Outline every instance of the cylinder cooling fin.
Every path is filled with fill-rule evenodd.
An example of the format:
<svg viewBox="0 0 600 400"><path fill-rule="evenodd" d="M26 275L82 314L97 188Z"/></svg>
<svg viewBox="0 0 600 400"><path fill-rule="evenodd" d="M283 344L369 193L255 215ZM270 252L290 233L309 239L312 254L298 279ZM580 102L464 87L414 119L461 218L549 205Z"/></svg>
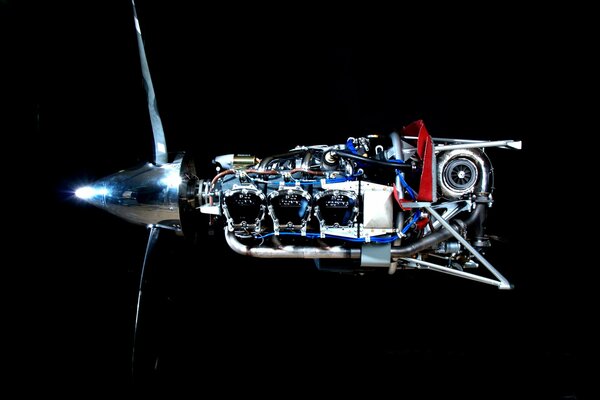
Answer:
<svg viewBox="0 0 600 400"><path fill-rule="evenodd" d="M266 196L254 186L246 186L244 187L236 187L224 193L222 206L223 212L227 219L228 226L230 230L234 230L239 229L243 230L252 229L256 231L260 231L261 222L264 218L266 209Z"/></svg>
<svg viewBox="0 0 600 400"><path fill-rule="evenodd" d="M326 190L315 195L315 215L323 226L335 226L335 227L351 225L354 221L358 210L357 196L355 192L346 190Z"/></svg>
<svg viewBox="0 0 600 400"><path fill-rule="evenodd" d="M269 212L273 220L274 227L277 232L279 229L304 230L310 217L311 208L311 196L307 191L299 187L295 187L271 192L268 197L269 208Z"/></svg>

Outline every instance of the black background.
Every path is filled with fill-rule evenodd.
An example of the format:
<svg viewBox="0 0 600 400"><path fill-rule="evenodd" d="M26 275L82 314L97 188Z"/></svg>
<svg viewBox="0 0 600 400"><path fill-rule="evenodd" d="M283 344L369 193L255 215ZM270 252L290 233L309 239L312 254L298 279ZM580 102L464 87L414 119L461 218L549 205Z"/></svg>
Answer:
<svg viewBox="0 0 600 400"><path fill-rule="evenodd" d="M446 20L444 12L362 13L351 19L344 10L296 9L188 9L187 2L138 3L138 13L170 151L191 150L204 177L212 177L209 161L216 155L235 152L268 155L302 144L338 143L350 136L391 131L422 118L433 136L462 138L523 140L524 151L489 150L496 171L496 202L489 215L488 231L506 238L489 252L489 259L517 288L508 291L427 271L404 271L392 276L344 276L317 272L310 261L250 260L231 253L221 237L204 237L199 246L163 233L148 275L147 296L142 308L136 379L132 380L130 359L137 282L148 232L73 199L74 188L152 157L151 134L130 5L126 2L110 4L16 6L14 2L3 2L4 27L16 41L8 41L9 81L18 82L5 110L22 150L34 148L26 163L27 222L23 222L28 282L35 283L15 300L27 333L18 371L57 390L101 390L134 383L136 391L155 387L190 388L198 393L236 390L284 395L319 387L333 391L390 388L396 393L518 397L568 398L588 391L585 363L591 360L591 301L586 266L573 259L577 213L564 203L573 193L557 175L564 154L550 138L573 127L573 114L561 94L565 85L550 68L561 51L551 33L530 25L528 15L501 9L507 15Z"/></svg>

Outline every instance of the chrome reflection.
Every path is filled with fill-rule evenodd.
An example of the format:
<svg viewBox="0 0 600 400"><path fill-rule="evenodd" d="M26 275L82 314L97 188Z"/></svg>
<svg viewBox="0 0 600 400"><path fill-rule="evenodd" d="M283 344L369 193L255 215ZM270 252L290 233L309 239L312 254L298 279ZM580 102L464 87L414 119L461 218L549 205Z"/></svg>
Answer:
<svg viewBox="0 0 600 400"><path fill-rule="evenodd" d="M179 197L180 187L188 184L182 176L181 169L183 155L179 155L172 163L158 165L151 163L146 163L136 167L120 171L97 181L92 185L79 188L75 191L76 196L94 205L130 222L143 225L154 225L173 230L181 231L181 221L179 209Z"/></svg>

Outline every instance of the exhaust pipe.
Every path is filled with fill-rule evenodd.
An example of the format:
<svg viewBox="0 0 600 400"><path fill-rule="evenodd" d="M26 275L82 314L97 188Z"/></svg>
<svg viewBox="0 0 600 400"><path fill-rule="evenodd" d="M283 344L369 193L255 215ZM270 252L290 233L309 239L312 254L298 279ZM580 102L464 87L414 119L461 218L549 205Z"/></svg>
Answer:
<svg viewBox="0 0 600 400"><path fill-rule="evenodd" d="M241 255L262 258L279 258L283 259L290 258L319 259L357 259L361 258L361 248L347 248L340 246L335 246L324 248L309 246L301 246L289 245L278 248L266 247L251 247L242 243L236 238L235 233L225 229L225 234L226 242L233 251ZM408 257L424 250L430 248L439 243L452 237L452 233L446 229L442 229L414 243L409 245L391 248L391 255L393 258ZM452 222L460 228L471 225L485 216L485 204L479 203L476 208L466 221L456 220Z"/></svg>

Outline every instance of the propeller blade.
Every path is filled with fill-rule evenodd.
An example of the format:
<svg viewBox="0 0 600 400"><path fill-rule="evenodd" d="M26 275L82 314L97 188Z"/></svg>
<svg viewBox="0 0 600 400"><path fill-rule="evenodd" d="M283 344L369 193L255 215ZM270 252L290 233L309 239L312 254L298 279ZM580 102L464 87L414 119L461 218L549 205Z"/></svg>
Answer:
<svg viewBox="0 0 600 400"><path fill-rule="evenodd" d="M132 350L132 357L131 361L132 369L132 374L134 370L136 351L136 344L138 336L138 331L140 311L145 275L150 256L159 236L160 229L157 225L150 226L150 231L140 276L137 301L134 328L134 332Z"/></svg>
<svg viewBox="0 0 600 400"><path fill-rule="evenodd" d="M132 4L134 17L134 21L137 34L137 40L144 84L146 90L149 113L154 139L154 162L158 164L164 164L168 162L168 157L167 152L166 141L162 123L158 110L154 89L151 77L142 37L140 25L134 0L132 0Z"/></svg>

